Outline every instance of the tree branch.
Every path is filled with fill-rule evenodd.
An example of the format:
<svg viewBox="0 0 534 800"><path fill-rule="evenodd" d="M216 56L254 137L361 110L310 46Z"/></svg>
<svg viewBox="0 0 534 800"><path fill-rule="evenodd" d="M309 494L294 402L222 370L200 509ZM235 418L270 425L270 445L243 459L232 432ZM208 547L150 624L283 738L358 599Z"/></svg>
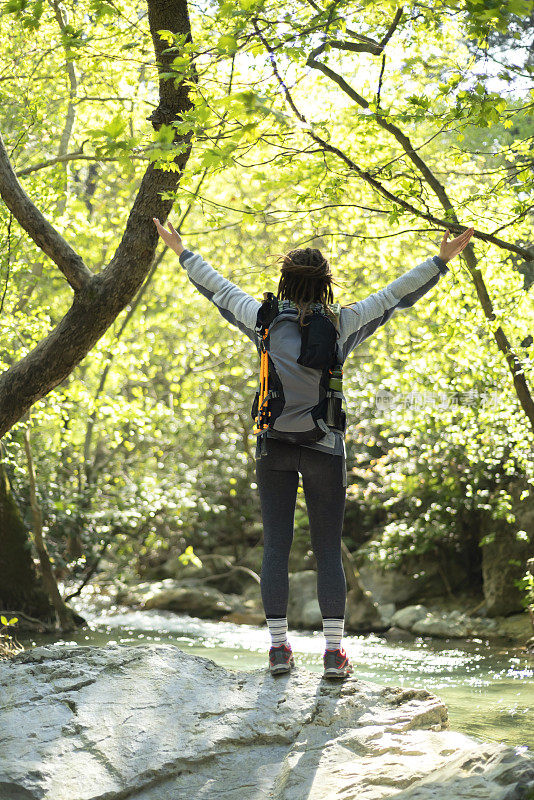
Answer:
<svg viewBox="0 0 534 800"><path fill-rule="evenodd" d="M358 166L347 154L328 142L315 132L312 126L296 105L289 90L280 74L271 48L255 24L256 33L270 56L273 72L281 87L288 104L301 123L307 134L326 151L335 155L341 160L355 173L393 204L402 208L414 215L423 219L439 227L457 233L461 233L467 230L467 226L463 226L453 220L443 219L432 214L417 208L407 201L391 192L367 171ZM475 229L473 236L483 241L491 242L501 248L516 253L530 262L533 257L533 253L524 248L497 238L491 234ZM355 96L360 97L353 89ZM342 83L346 83L341 77Z"/></svg>
<svg viewBox="0 0 534 800"><path fill-rule="evenodd" d="M382 50L392 36L398 25L402 17L404 10L401 6L396 12L393 20L388 30L380 42Z"/></svg>
<svg viewBox="0 0 534 800"><path fill-rule="evenodd" d="M453 204L449 198L446 190L422 157L417 153L408 136L396 125L381 115L377 110L373 117L379 125L393 135L436 196L444 210L449 213L450 222L445 227L457 230L459 223ZM525 375L521 360L514 351L502 325L493 330L494 340L505 359L511 375L516 395L534 430L534 399ZM465 248L464 257L475 288L476 293L486 319L491 322L495 319L494 306L478 264L477 258L472 243ZM308 64L318 69L328 76L356 102L365 109L370 105L362 98L346 83L342 77L326 66L315 60L309 60ZM533 260L533 252L497 238L494 234L483 234L475 230L474 236L510 251L519 252L529 262ZM429 219L430 215L418 212L419 216Z"/></svg>
<svg viewBox="0 0 534 800"><path fill-rule="evenodd" d="M85 154L80 150L59 156L40 162L28 167L16 171L17 177L22 177L37 171L48 168L57 164L73 161L80 160L95 162L116 162L118 158L111 156L100 156ZM146 156L131 154L128 156L132 159L138 158L146 160Z"/></svg>
<svg viewBox="0 0 534 800"><path fill-rule="evenodd" d="M327 40L313 50L309 57L314 59L328 48L344 50L360 53L363 52L367 52L376 55L381 55L383 47L378 43L371 40L367 40L362 42L348 42L340 40L333 40Z"/></svg>
<svg viewBox="0 0 534 800"><path fill-rule="evenodd" d="M92 274L81 258L46 219L31 201L17 179L9 159L2 137L0 132L0 195L13 215L34 241L54 262L65 276L68 282L75 292L79 291L92 279Z"/></svg>

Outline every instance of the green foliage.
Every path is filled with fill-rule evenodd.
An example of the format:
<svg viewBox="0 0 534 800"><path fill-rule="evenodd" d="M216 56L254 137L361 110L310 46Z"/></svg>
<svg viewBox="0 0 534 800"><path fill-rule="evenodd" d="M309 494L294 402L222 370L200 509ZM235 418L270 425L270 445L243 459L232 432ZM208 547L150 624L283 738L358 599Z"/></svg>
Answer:
<svg viewBox="0 0 534 800"><path fill-rule="evenodd" d="M0 618L0 659L5 659L10 657L23 650L23 648L10 632L9 628L14 626L18 621L18 617L13 617L8 620L3 614Z"/></svg>
<svg viewBox="0 0 534 800"><path fill-rule="evenodd" d="M516 585L522 593L522 602L524 607L529 610L533 619L534 619L534 559L530 559L527 565L527 569L524 576L515 582Z"/></svg>
<svg viewBox="0 0 534 800"><path fill-rule="evenodd" d="M202 567L202 562L200 558L193 553L193 546L189 545L184 552L179 555L179 561L185 565L191 563L198 567Z"/></svg>

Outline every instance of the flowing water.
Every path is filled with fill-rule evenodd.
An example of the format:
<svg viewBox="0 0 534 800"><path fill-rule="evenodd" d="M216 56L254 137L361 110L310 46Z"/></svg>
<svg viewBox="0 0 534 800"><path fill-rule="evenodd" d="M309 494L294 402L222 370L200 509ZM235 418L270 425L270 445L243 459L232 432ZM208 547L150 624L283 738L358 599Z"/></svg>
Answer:
<svg viewBox="0 0 534 800"><path fill-rule="evenodd" d="M508 646L500 647L483 640L443 640L420 636L412 642L391 642L376 634L344 636L343 644L355 668L355 675L378 684L425 688L440 697L448 707L451 728L479 738L514 745L522 752L534 752L534 657ZM42 634L19 640L27 647L55 642L57 646L76 644L104 646L109 642L132 645L156 642L173 644L187 652L209 658L218 664L231 669L250 670L266 667L269 639L266 627L205 620L171 612L152 610L89 609L85 605L77 609L88 620L88 626L64 639L52 634ZM314 672L321 673L324 639L320 631L291 631L289 637L297 663Z"/></svg>

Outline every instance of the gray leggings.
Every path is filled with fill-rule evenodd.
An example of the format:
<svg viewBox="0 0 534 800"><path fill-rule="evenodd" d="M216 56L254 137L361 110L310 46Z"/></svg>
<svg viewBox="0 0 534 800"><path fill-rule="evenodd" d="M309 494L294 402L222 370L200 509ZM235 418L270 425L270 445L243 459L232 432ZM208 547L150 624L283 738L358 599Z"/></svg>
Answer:
<svg viewBox="0 0 534 800"><path fill-rule="evenodd" d="M341 537L346 495L346 478L345 457L270 438L267 443L267 454L258 459L259 449L256 450L256 473L263 520L264 550L261 572L261 594L266 617L286 617L289 593L288 562L294 531L294 517L300 472L309 520L311 544L317 563L317 595L323 618L343 618L345 614L346 583L341 556Z"/></svg>

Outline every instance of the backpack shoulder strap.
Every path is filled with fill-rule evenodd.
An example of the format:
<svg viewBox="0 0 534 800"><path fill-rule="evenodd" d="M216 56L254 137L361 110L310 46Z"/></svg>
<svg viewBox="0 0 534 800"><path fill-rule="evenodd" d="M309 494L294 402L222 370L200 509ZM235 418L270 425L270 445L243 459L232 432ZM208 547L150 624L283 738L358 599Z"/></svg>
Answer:
<svg viewBox="0 0 534 800"><path fill-rule="evenodd" d="M262 336L272 323L281 310L280 303L274 294L270 292L264 292L264 299L258 311L255 329L256 333L260 336Z"/></svg>
<svg viewBox="0 0 534 800"><path fill-rule="evenodd" d="M271 292L264 292L264 299L258 311L256 326L255 330L258 335L262 336L278 315L288 308L297 308L296 304L289 301L280 300ZM340 302L329 304L329 308L339 322L341 307ZM313 310L325 315L323 308L318 306Z"/></svg>

